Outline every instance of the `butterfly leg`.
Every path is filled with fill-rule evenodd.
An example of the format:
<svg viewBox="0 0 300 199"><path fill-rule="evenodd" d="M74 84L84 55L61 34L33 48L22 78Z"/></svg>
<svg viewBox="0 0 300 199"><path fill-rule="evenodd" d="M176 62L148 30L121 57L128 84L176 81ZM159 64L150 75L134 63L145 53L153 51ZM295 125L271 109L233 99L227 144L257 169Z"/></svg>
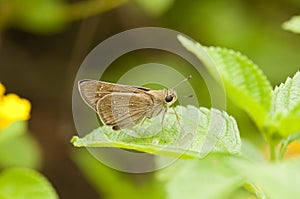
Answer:
<svg viewBox="0 0 300 199"><path fill-rule="evenodd" d="M167 112L167 108L165 108L163 112L161 126L162 124L162 135L164 142L165 144L166 142L166 140L164 132L165 117L165 116Z"/></svg>
<svg viewBox="0 0 300 199"><path fill-rule="evenodd" d="M180 127L180 120L178 115L176 111L175 112L175 108L172 107L172 111L173 110L176 117L176 119Z"/></svg>
<svg viewBox="0 0 300 199"><path fill-rule="evenodd" d="M143 118L140 123L140 126L142 126L145 121L147 117L146 116L144 117Z"/></svg>
<svg viewBox="0 0 300 199"><path fill-rule="evenodd" d="M142 127L147 117L145 115L145 118L144 116L139 124L140 127ZM139 136L141 136L140 133L139 134L138 132Z"/></svg>
<svg viewBox="0 0 300 199"><path fill-rule="evenodd" d="M175 110L176 109L172 107L173 112L170 112L171 114L175 114L176 118L177 121L179 126L181 129L182 130L184 129L182 129L180 124L180 120L179 116Z"/></svg>
<svg viewBox="0 0 300 199"><path fill-rule="evenodd" d="M183 134L181 139L185 138L186 136L190 134L194 137L193 134L189 133L185 133L185 131L180 124L180 120L179 116L176 111L174 107L172 107L172 110L175 111L171 113L175 114L177 122L178 122L179 127L181 130Z"/></svg>

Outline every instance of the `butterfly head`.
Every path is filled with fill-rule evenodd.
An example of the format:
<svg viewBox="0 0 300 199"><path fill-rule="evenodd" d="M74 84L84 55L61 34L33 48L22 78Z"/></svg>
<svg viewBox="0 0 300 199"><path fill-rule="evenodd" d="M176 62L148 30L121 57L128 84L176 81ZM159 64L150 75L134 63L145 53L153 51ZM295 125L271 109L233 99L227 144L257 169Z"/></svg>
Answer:
<svg viewBox="0 0 300 199"><path fill-rule="evenodd" d="M176 102L177 98L177 94L175 90L171 89L167 89L165 93L165 98L164 100L168 107L169 106L170 106Z"/></svg>

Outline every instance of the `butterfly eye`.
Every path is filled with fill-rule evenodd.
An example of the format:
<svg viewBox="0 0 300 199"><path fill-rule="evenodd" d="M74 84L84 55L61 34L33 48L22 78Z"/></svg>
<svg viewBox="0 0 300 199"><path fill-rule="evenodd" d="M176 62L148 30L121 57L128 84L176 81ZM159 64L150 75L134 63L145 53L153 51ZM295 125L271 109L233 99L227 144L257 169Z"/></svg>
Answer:
<svg viewBox="0 0 300 199"><path fill-rule="evenodd" d="M167 102L171 102L173 100L173 96L171 95L167 95L165 98L166 103Z"/></svg>

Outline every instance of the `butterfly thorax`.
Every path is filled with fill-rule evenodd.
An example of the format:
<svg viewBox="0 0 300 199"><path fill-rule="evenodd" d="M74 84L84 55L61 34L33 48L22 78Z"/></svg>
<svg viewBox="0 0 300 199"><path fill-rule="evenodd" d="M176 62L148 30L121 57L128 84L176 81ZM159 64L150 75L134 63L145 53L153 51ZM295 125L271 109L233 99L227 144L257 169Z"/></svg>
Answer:
<svg viewBox="0 0 300 199"><path fill-rule="evenodd" d="M152 117L157 115L161 113L164 109L165 110L176 102L177 98L177 95L175 91L171 89L165 89L163 90L151 90L147 92L151 97L153 100L153 106L148 108L151 108L150 112L149 110L149 115Z"/></svg>

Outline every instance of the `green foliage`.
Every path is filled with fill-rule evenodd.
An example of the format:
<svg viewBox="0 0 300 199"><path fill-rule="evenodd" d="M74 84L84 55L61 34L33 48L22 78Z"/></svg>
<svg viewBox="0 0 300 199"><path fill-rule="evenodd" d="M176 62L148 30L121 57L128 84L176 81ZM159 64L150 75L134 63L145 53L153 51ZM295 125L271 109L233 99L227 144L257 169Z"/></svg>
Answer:
<svg viewBox="0 0 300 199"><path fill-rule="evenodd" d="M251 176L244 172L239 166L240 164L248 168L254 169L254 163L257 162L265 163L259 151L250 143L243 139L243 144L241 156L225 156L221 154L212 154L201 160L185 161L187 160L180 160L169 167L156 173L157 179L165 184L165 188L167 193L167 199L188 198L186 199L203 198L207 199L230 198L247 198L249 195L254 194L259 195L255 193L256 186L247 182L251 182Z"/></svg>
<svg viewBox="0 0 300 199"><path fill-rule="evenodd" d="M296 199L299 195L299 189L297 188L300 182L299 173L298 171L300 160L275 164L269 162L256 160L247 155L243 155L240 157L213 155L201 160L185 161L181 160L164 170L157 172L158 179L165 183L165 187L167 192L167 198L170 199L185 198L189 199L198 198L212 199L223 198L235 198L238 193L237 190L247 190L251 193L255 194L258 198L272 198L276 199L285 198ZM243 149L242 153L256 156L260 155L253 153L252 146L248 145Z"/></svg>
<svg viewBox="0 0 300 199"><path fill-rule="evenodd" d="M281 160L287 147L291 142L300 138L300 72L296 73L292 78L288 78L285 83L272 90L270 83L260 69L249 59L240 53L229 49L217 47L203 47L179 35L179 40L186 48L197 56L205 65L210 73L216 78L219 83L224 83L227 95L235 105L245 111L255 123L270 146L270 157L273 162L267 162L259 149L246 141L244 141L242 150L239 134L235 120L224 112L213 109L209 110L204 108L197 109L193 107L176 107L181 122L179 126L174 115L168 114L166 118L165 135L160 134L146 138L135 138L132 134L139 135L154 134L160 129L154 128L160 125L155 119L147 121L142 127L137 126L130 130L112 131L110 127L105 126L99 128L82 138L74 137L72 141L74 146L99 147L117 147L161 155L173 156L182 158L191 158L195 160L180 160L170 167L160 171L156 174L157 178L162 184L166 193L165 198L169 199L186 198L204 198L208 199L225 198L236 198L253 196L259 198L298 198L300 194L298 187L300 180L299 171L299 159L294 161L274 161ZM191 144L187 150L182 150L185 145L189 140ZM204 158L203 152L212 151L210 155ZM212 146L211 150L204 149L208 140L208 145ZM214 117L218 122L211 125ZM277 149L277 145L281 142L281 147ZM211 126L216 128L210 129Z"/></svg>
<svg viewBox="0 0 300 199"><path fill-rule="evenodd" d="M0 32L11 26L20 28L26 31L41 34L52 34L60 31L66 27L71 21L82 19L106 12L126 3L130 0L94 0L80 1L67 4L64 0L60 0L0 0ZM147 13L152 16L158 16L164 13L168 8L172 6L174 0L155 0L151 1L141 0L135 0L136 3Z"/></svg>
<svg viewBox="0 0 300 199"><path fill-rule="evenodd" d="M39 147L34 139L28 134L24 134L14 138L8 139L0 143L0 167L2 168L14 166L22 166L32 168L38 168L40 165L41 160L41 156Z"/></svg>
<svg viewBox="0 0 300 199"><path fill-rule="evenodd" d="M10 26L15 26L23 29L30 32L45 33L50 33L58 31L62 29L65 24L64 19L64 15L62 12L61 7L64 3L60 0L25 0L27 1L19 0L2 0L0 3L0 7L2 7L2 18L0 21L0 28L4 29L5 27Z"/></svg>
<svg viewBox="0 0 300 199"><path fill-rule="evenodd" d="M27 132L27 121L17 121L0 131L0 165L1 169L0 178L0 198L10 199L37 198L53 199L58 198L54 190L47 180L42 175L35 171L27 168L36 168L40 166L41 156L37 143Z"/></svg>
<svg viewBox="0 0 300 199"><path fill-rule="evenodd" d="M271 109L269 113L269 116L266 124L267 128L272 128L268 131L277 131L281 136L285 137L300 130L300 72L297 72L293 78L288 78L285 83L274 89L273 94Z"/></svg>
<svg viewBox="0 0 300 199"><path fill-rule="evenodd" d="M25 199L29 198L34 199L57 199L58 197L54 190L50 184L42 175L35 171L30 169L20 168L11 168L3 170L0 174L0 197L10 199L10 198L19 199Z"/></svg>
<svg viewBox="0 0 300 199"><path fill-rule="evenodd" d="M180 160L168 167L155 173L155 178L152 177L139 185L135 183L125 174L109 168L101 164L85 151L80 150L73 154L73 158L85 175L98 191L107 198L139 198L143 196L147 198L163 198L170 199L185 198L189 199L200 198L210 199L227 198L248 198L239 196L243 193L247 196L249 195L245 194L246 190L260 198L285 198L296 199L299 194L298 186L300 182L299 173L299 160L288 162L275 164L268 162L261 157L261 153L251 143L244 141L243 148L241 156L226 156L219 154L212 154L201 160Z"/></svg>
<svg viewBox="0 0 300 199"><path fill-rule="evenodd" d="M272 92L270 84L259 68L251 61L243 55L241 53L231 50L215 47L204 48L208 54L214 65L205 64L211 72L215 66L224 83L228 95L234 102L237 106L246 111L266 137L267 140L273 145L278 143L281 137L285 138L294 133L300 130L300 112L300 76L298 71L293 78L288 78L285 84L282 84ZM203 54L200 44L195 43L181 36L177 37L182 44L182 45L197 56L200 60L207 59ZM215 71L212 75L216 75Z"/></svg>
<svg viewBox="0 0 300 199"><path fill-rule="evenodd" d="M122 5L130 0L88 0L86 1L79 1L71 4L67 4L62 7L62 11L64 12L66 21L70 21L82 19L99 14L103 13L110 10Z"/></svg>
<svg viewBox="0 0 300 199"><path fill-rule="evenodd" d="M162 14L169 8L172 6L174 0L154 0L150 1L146 0L136 0L134 1L142 7L148 14L154 16L158 16Z"/></svg>
<svg viewBox="0 0 300 199"><path fill-rule="evenodd" d="M136 126L131 129L123 129L119 131L114 131L110 126L103 126L96 129L89 134L82 138L73 137L72 142L76 147L116 147L128 149L132 149L144 152L177 157L181 155L186 158L198 158L203 157L211 151L215 152L231 154L236 154L240 152L241 142L238 129L235 120L224 112L213 109L209 110L205 108L198 109L192 106L185 107L177 106L176 111L179 117L180 125L179 124L175 114L170 113L166 115L166 121L164 127L164 134L161 133L161 119L160 117L152 119L152 121L147 121L141 126ZM135 135L139 136L154 135L146 138L136 138L131 135ZM216 125L220 128L215 128Z"/></svg>
<svg viewBox="0 0 300 199"><path fill-rule="evenodd" d="M247 112L260 128L262 126L270 106L271 98L271 85L260 69L250 60L239 52L224 48L216 47L205 47L204 49L208 54L213 64L207 65L209 71L214 71L214 76L220 75L225 87L227 95L233 100L235 104ZM181 36L177 36L182 45L197 56L200 60L207 59L201 50L200 44L191 41Z"/></svg>
<svg viewBox="0 0 300 199"><path fill-rule="evenodd" d="M290 31L294 33L298 33L299 35L300 31L300 15L296 16L294 16L289 20L283 23L282 28L286 30Z"/></svg>
<svg viewBox="0 0 300 199"><path fill-rule="evenodd" d="M52 34L61 31L67 25L72 21L92 16L112 9L128 1L126 0L116 0L112 1L108 0L95 0L81 1L71 4L67 4L62 0L0 0L0 32L11 26L20 28L26 31L41 34Z"/></svg>
<svg viewBox="0 0 300 199"><path fill-rule="evenodd" d="M72 157L88 180L95 188L99 193L99 195L103 195L109 199L121 199L119 198L128 199L136 199L143 198L147 199L158 198L164 198L164 192L160 190L163 184L153 178L153 175L149 175L147 181L140 183L135 182L130 176L125 173L117 171L102 164L93 157L84 149L78 149L72 153Z"/></svg>
<svg viewBox="0 0 300 199"><path fill-rule="evenodd" d="M283 162L275 164L268 162L254 162L250 163L248 162L244 162L240 160L234 160L230 163L232 163L235 169L240 171L239 175L244 176L245 180L257 185L259 189L263 191L267 198L277 199L284 198L297 199L300 193L298 186L300 182L299 167L299 160L287 162Z"/></svg>
<svg viewBox="0 0 300 199"><path fill-rule="evenodd" d="M16 121L10 125L6 128L0 131L0 167L4 168L12 166L23 166L33 168L39 167L40 163L41 155L39 152L39 148L36 142L27 132L27 121Z"/></svg>
<svg viewBox="0 0 300 199"><path fill-rule="evenodd" d="M229 196L237 189L243 185L244 181L242 177L235 170L235 168L228 164L228 161L225 156L215 157L209 156L205 159L200 161L199 160L189 161L181 161L176 163L170 167L158 173L158 179L160 179L166 183L167 199L179 199L183 198L187 199L202 198L208 199L221 198L230 198ZM166 171L173 174L171 175L165 175ZM175 173L176 171L176 175L173 175Z"/></svg>
<svg viewBox="0 0 300 199"><path fill-rule="evenodd" d="M27 122L25 121L15 121L17 122L13 122L12 124L5 128L1 130L0 131L0 144L6 140L23 134L27 132Z"/></svg>

